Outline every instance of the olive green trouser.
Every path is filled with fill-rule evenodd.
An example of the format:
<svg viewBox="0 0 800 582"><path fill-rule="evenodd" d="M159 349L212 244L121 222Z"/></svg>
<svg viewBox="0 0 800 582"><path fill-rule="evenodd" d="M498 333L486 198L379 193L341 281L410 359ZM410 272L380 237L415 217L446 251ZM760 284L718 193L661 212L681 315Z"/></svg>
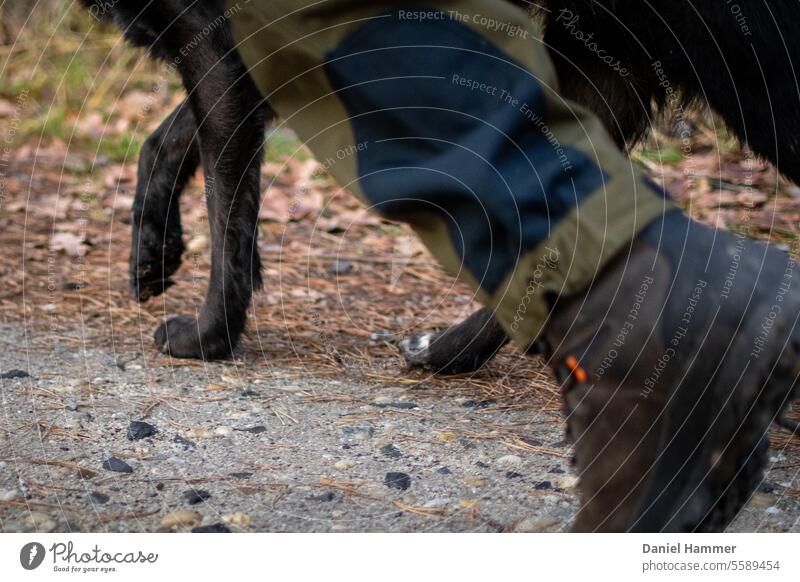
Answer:
<svg viewBox="0 0 800 582"><path fill-rule="evenodd" d="M524 12L502 0L430 0L422 7L406 1L310 0L230 0L228 12L239 52L264 97L341 184L384 217L409 223L437 258L451 272L472 286L481 302L490 307L511 338L527 347L546 324L551 298L583 291L614 255L624 252L639 230L670 208L670 202L647 182L615 146L596 116L559 96L555 73L536 25Z"/></svg>

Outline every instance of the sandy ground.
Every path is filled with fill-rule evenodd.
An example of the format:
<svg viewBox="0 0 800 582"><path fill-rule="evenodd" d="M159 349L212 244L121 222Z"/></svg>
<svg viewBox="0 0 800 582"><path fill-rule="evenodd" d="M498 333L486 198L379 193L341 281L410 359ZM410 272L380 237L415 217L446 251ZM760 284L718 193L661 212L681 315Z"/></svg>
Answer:
<svg viewBox="0 0 800 582"><path fill-rule="evenodd" d="M424 381L408 388L368 382L351 380L346 370L337 378L305 368L302 363L274 365L245 353L238 361L210 364L169 361L143 344L141 352L85 344L101 343L83 330L43 338L18 326L1 326L0 331L0 374L18 370L30 376L2 380L2 422L0 426L0 528L4 531L109 531L146 532L207 527L237 531L567 531L577 506L569 446L563 441L563 423L550 404L537 396L516 405L472 399L457 390L460 379L454 379L454 396L426 391ZM731 531L800 531L799 455L778 449L772 452L772 467L760 491L732 526ZM135 441L127 438L131 421L144 421L157 432ZM125 462L131 472L112 472L104 462L112 458ZM391 358L386 367L400 365Z"/></svg>

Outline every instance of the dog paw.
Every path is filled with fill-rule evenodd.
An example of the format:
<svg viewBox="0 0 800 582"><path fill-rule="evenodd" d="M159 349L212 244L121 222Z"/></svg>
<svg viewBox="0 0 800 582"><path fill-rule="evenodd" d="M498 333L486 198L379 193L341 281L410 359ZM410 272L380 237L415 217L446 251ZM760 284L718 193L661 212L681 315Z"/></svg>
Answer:
<svg viewBox="0 0 800 582"><path fill-rule="evenodd" d="M492 358L503 344L486 335L473 336L463 333L460 327L456 326L441 332L427 332L401 340L398 344L398 350L409 366L426 369L438 374L449 375L471 373L480 369Z"/></svg>
<svg viewBox="0 0 800 582"><path fill-rule="evenodd" d="M428 332L410 337L402 340L397 344L401 355L409 366L430 369L432 356L429 350L432 341L438 335L435 333Z"/></svg>
<svg viewBox="0 0 800 582"><path fill-rule="evenodd" d="M140 302L144 302L151 298L162 294L176 283L170 278L180 267L184 247L181 238L170 239L161 244L153 244L152 237L146 237L140 234L139 242L134 241L129 262L130 287L133 298Z"/></svg>
<svg viewBox="0 0 800 582"><path fill-rule="evenodd" d="M234 346L225 333L217 334L202 331L197 318L190 316L175 316L162 323L155 332L154 337L156 347L162 352L178 358L212 360L231 357Z"/></svg>

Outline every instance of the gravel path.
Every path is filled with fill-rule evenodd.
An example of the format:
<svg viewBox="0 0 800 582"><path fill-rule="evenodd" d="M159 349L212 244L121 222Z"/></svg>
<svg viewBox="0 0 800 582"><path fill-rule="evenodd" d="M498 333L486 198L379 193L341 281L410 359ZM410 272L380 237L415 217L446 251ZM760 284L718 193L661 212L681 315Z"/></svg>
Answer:
<svg viewBox="0 0 800 582"><path fill-rule="evenodd" d="M199 528L226 531L566 531L576 509L575 480L560 418L531 402L526 406L427 393L419 388L392 387L314 375L298 368L237 363L200 364L175 361L166 366L145 361L155 356L146 345L141 352L122 353L109 347L89 347L77 352L81 331L52 338L47 349L18 326L1 326L0 373L13 377L2 379L2 420L0 427L0 528L4 531L116 531L141 532ZM731 529L735 531L800 531L800 493L797 474L800 460L787 449L773 453L774 466L759 492Z"/></svg>

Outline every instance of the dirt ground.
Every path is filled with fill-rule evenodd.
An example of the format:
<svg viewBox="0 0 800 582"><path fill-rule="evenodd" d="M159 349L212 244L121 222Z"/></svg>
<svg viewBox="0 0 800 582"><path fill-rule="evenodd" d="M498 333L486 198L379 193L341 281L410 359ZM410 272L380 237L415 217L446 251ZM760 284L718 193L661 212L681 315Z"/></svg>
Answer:
<svg viewBox="0 0 800 582"><path fill-rule="evenodd" d="M347 195L335 190L310 159L267 165L264 184L272 198L265 206L260 247L267 263L267 288L255 298L248 334L236 359L218 364L174 360L153 350L151 332L164 313L191 312L200 304L208 270L207 236L198 183L184 201L189 252L176 286L143 306L130 299L127 291L128 213L133 185L134 164L103 162L91 169L56 145L16 151L2 216L1 374L0 471L0 527L4 531L155 531L173 529L252 531L566 531L576 510L575 480L560 414L558 390L539 361L508 348L486 369L474 375L445 378L406 368L399 359L391 339L459 320L476 307L469 293L439 270L405 228L369 216ZM732 527L732 531L800 531L800 440L776 430L770 470L760 491ZM768 210L756 208L748 219L756 224ZM128 435L132 422L145 422L136 434Z"/></svg>

